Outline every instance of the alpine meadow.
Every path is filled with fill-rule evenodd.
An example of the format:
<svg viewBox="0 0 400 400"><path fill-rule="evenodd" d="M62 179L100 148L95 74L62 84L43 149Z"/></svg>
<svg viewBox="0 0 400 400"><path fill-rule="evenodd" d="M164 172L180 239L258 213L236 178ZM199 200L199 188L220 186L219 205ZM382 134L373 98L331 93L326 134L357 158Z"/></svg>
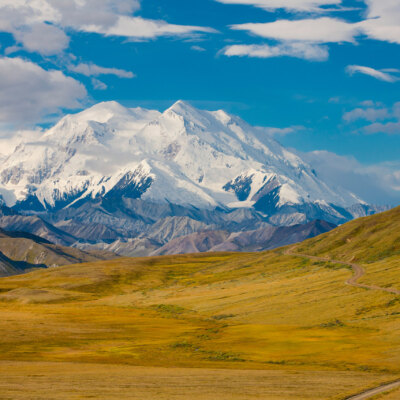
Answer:
<svg viewBox="0 0 400 400"><path fill-rule="evenodd" d="M400 2L393 0L0 0L0 400L400 400L400 123Z"/></svg>

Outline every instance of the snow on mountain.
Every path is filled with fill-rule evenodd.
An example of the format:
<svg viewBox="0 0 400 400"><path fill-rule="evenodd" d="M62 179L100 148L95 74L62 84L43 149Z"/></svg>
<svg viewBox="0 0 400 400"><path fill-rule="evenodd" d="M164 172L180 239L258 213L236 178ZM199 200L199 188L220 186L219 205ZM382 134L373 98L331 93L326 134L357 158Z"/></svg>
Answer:
<svg viewBox="0 0 400 400"><path fill-rule="evenodd" d="M68 115L34 141L20 143L13 152L4 158L0 170L0 194L7 193L4 199L9 207L14 205L23 210L59 209L87 199L122 197L170 203L193 207L212 209L216 207L231 208L253 207L266 215L284 207L294 207L293 213L309 204L329 214L338 214L338 208L346 208L356 204L363 204L362 200L346 190L330 187L322 181L311 167L270 137L265 135L239 118L221 111L207 111L199 110L184 102L179 101L163 113L139 108L126 108L115 102L100 103L78 114Z"/></svg>

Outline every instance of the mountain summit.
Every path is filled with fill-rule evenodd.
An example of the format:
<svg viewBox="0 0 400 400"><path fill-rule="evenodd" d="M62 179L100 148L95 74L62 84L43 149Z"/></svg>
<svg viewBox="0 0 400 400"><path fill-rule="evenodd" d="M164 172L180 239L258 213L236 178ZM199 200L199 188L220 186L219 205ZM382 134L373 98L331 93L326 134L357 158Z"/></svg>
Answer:
<svg viewBox="0 0 400 400"><path fill-rule="evenodd" d="M292 224L320 218L336 223L351 219L352 215L348 210L351 206L365 209L365 202L344 189L331 187L320 179L314 170L298 156L286 149L275 140L240 119L223 111L202 111L185 102L178 101L164 112L135 108L127 108L116 102L101 103L79 113L65 116L54 126L37 139L19 144L3 161L0 171L0 190L8 206L27 212L40 211L50 213L104 200L128 199L207 211L216 210L252 209L274 224Z"/></svg>

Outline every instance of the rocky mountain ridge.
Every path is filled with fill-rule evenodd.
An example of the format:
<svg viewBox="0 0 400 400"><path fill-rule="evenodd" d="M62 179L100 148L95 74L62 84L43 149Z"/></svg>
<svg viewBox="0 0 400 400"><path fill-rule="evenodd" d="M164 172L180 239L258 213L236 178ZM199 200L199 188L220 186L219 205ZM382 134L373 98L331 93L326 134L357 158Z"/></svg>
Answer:
<svg viewBox="0 0 400 400"><path fill-rule="evenodd" d="M367 204L349 191L331 186L319 178L318 173L297 155L282 146L260 128L252 127L240 118L220 110L212 111L199 110L187 103L179 101L162 113L140 108L127 108L115 102L101 103L79 113L65 116L54 126L31 140L22 140L11 153L2 156L0 168L0 201L3 205L0 215L0 227L32 233L57 244L85 248L95 247L116 249L123 254L146 255L161 248L173 240L208 231L221 231L230 234L269 229L273 226L293 226L320 220L336 225L355 218L376 213L385 209Z"/></svg>

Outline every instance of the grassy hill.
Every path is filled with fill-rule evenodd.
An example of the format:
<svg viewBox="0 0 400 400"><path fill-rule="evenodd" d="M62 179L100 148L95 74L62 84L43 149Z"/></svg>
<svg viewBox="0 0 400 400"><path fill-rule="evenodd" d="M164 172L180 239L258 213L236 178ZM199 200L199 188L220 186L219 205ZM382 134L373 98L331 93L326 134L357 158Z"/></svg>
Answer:
<svg viewBox="0 0 400 400"><path fill-rule="evenodd" d="M352 274L351 266L285 254L286 248L261 253L221 253L114 260L55 268L0 280L0 361L0 368L27 368L28 362L40 369L54 362L64 371L58 374L81 379L77 365L82 364L82 369L96 371L99 376L122 372L133 378L139 372L159 383L155 390L158 396L136 398L186 398L171 395L163 397L171 388L161 377L165 370L153 370L157 367L168 367L169 374L176 376L194 371L191 378L209 374L209 384L216 388L212 394L190 398L207 399L224 398L220 384L226 385L225 398L300 399L340 399L374 385L400 377L400 296L380 290L369 290L344 284ZM291 247L294 252L361 264L367 273L359 282L383 287L400 288L400 207L387 212L348 223L328 233ZM270 383L250 390L246 383L257 381L256 374L261 374ZM118 388L105 399L124 396L124 382L118 377ZM78 381L86 395L95 393L94 383ZM183 383L175 382L178 393L184 393ZM214 369L220 370L221 380L216 384Z"/></svg>
<svg viewBox="0 0 400 400"><path fill-rule="evenodd" d="M400 206L391 210L370 217L366 217L355 220L345 224L323 235L304 242L298 247L299 251L317 255L324 255L345 261L355 261L370 264L391 257L400 257Z"/></svg>

